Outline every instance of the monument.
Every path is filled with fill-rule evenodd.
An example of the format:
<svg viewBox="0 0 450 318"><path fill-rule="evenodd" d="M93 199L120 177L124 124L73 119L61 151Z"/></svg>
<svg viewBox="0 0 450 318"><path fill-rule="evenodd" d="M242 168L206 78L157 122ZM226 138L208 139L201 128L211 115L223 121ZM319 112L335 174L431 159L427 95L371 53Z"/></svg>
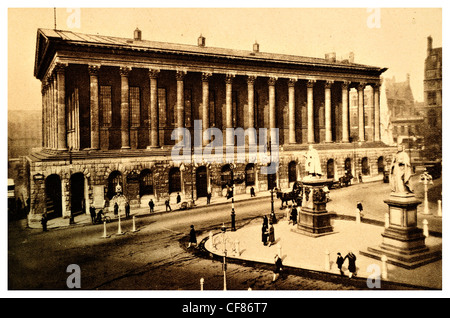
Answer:
<svg viewBox="0 0 450 318"><path fill-rule="evenodd" d="M318 152L314 149L312 145L309 145L309 150L305 156L306 158L305 168L308 173L308 175L303 178L302 183L303 183L302 206L299 212L297 228L292 231L310 236L315 237L333 233L333 229L330 220L332 214L326 210L326 194L323 188L333 180L324 178L322 173L320 160Z"/></svg>
<svg viewBox="0 0 450 318"><path fill-rule="evenodd" d="M412 269L439 259L441 258L441 250L432 250L425 245L425 237L422 230L417 227L417 207L421 202L415 196L410 186L409 181L412 174L410 159L404 148L400 145L392 161L389 178L391 191L390 195L384 202L388 205L389 223L382 234L382 241L381 245L374 247L368 247L368 251L360 251L361 254L380 260L383 255L387 257L387 262L408 269Z"/></svg>

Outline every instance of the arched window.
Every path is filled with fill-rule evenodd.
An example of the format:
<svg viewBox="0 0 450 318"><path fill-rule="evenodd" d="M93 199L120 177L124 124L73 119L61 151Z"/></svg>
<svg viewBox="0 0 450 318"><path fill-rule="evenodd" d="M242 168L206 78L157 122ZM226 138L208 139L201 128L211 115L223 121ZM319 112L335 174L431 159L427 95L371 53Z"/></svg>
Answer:
<svg viewBox="0 0 450 318"><path fill-rule="evenodd" d="M344 164L344 172L345 174L352 173L352 163L350 158L346 158Z"/></svg>
<svg viewBox="0 0 450 318"><path fill-rule="evenodd" d="M255 184L255 168L253 163L250 163L246 165L245 172L245 185L248 186L254 186Z"/></svg>
<svg viewBox="0 0 450 318"><path fill-rule="evenodd" d="M201 166L196 169L196 183L197 197L206 197L208 192L207 185L207 171L206 166Z"/></svg>
<svg viewBox="0 0 450 318"><path fill-rule="evenodd" d="M290 161L288 165L288 181L289 183L297 181L297 165L295 161Z"/></svg>
<svg viewBox="0 0 450 318"><path fill-rule="evenodd" d="M367 157L363 157L361 161L361 171L362 175L370 175L370 172L369 161Z"/></svg>
<svg viewBox="0 0 450 318"><path fill-rule="evenodd" d="M180 192L181 190L181 175L180 170L178 167L174 167L170 169L169 174L169 194L173 192Z"/></svg>
<svg viewBox="0 0 450 318"><path fill-rule="evenodd" d="M221 170L221 178L222 188L225 188L227 185L230 186L232 185L233 176L233 172L230 165L228 164L227 164L223 166Z"/></svg>
<svg viewBox="0 0 450 318"><path fill-rule="evenodd" d="M61 180L58 174L50 174L45 180L45 199L47 215L49 219L62 216L62 210L61 187Z"/></svg>
<svg viewBox="0 0 450 318"><path fill-rule="evenodd" d="M378 170L378 174L383 174L384 172L384 159L382 155L381 157L379 157L377 162Z"/></svg>
<svg viewBox="0 0 450 318"><path fill-rule="evenodd" d="M148 169L144 169L140 174L139 183L140 181L140 196L147 195L153 195L154 193L153 180L153 173Z"/></svg>
<svg viewBox="0 0 450 318"><path fill-rule="evenodd" d="M85 211L84 184L84 174L80 172L73 174L70 178L70 185L71 211L73 215L81 214L87 212Z"/></svg>
<svg viewBox="0 0 450 318"><path fill-rule="evenodd" d="M335 179L334 178L334 169L335 169L334 165L334 161L333 159L329 159L327 162L327 178Z"/></svg>

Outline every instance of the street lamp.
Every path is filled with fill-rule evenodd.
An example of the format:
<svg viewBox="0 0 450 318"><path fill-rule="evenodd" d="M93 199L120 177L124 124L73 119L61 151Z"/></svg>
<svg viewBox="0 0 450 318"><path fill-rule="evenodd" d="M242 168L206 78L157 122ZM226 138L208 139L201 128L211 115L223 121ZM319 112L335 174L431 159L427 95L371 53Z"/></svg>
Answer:
<svg viewBox="0 0 450 318"><path fill-rule="evenodd" d="M222 266L224 281L224 289L222 290L227 290L226 283L226 271L227 267L226 260L226 256L227 252L226 247L226 228L224 224L223 224L221 228L222 232L223 242L223 262Z"/></svg>
<svg viewBox="0 0 450 318"><path fill-rule="evenodd" d="M432 176L430 175L426 172L425 172L420 175L420 182L424 184L424 214L429 214L428 195L428 185L433 185Z"/></svg>

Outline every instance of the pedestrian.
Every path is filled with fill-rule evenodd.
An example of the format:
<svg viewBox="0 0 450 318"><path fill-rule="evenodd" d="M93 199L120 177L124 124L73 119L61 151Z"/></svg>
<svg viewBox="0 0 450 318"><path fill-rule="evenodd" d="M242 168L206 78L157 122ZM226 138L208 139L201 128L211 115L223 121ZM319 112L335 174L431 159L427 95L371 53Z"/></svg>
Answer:
<svg viewBox="0 0 450 318"><path fill-rule="evenodd" d="M275 239L274 227L272 223L271 223L269 227L269 231L268 229L269 234L268 238L269 244L269 248L273 243L274 245Z"/></svg>
<svg viewBox="0 0 450 318"><path fill-rule="evenodd" d="M262 242L265 247L267 245L267 241L268 235L267 227L263 222L262 229Z"/></svg>
<svg viewBox="0 0 450 318"><path fill-rule="evenodd" d="M176 199L177 204L179 204L181 201L181 197L179 193L178 191Z"/></svg>
<svg viewBox="0 0 450 318"><path fill-rule="evenodd" d="M356 218L359 223L362 219L364 215L363 212L363 208L362 203L358 201L356 208Z"/></svg>
<svg viewBox="0 0 450 318"><path fill-rule="evenodd" d="M207 204L209 205L211 201L211 193L209 190L207 193Z"/></svg>
<svg viewBox="0 0 450 318"><path fill-rule="evenodd" d="M168 199L166 199L165 203L166 209L166 213L169 209L169 211L173 211L172 210L170 206L170 200Z"/></svg>
<svg viewBox="0 0 450 318"><path fill-rule="evenodd" d="M256 196L254 187L252 186L250 189L250 191L251 197L255 197Z"/></svg>
<svg viewBox="0 0 450 318"><path fill-rule="evenodd" d="M264 225L267 229L268 227L268 219L267 215L264 215L263 220L263 227Z"/></svg>
<svg viewBox="0 0 450 318"><path fill-rule="evenodd" d="M191 229L189 235L189 241L188 248L190 248L192 244L193 244L197 245L196 232L195 233L194 225L191 225L190 227Z"/></svg>
<svg viewBox="0 0 450 318"><path fill-rule="evenodd" d="M291 211L291 220L294 226L295 225L297 224L298 211L297 213L296 205L294 205Z"/></svg>
<svg viewBox="0 0 450 318"><path fill-rule="evenodd" d="M125 205L125 212L126 218L129 218L130 216L130 206L128 202L126 202Z"/></svg>
<svg viewBox="0 0 450 318"><path fill-rule="evenodd" d="M344 258L342 256L340 252L337 253L337 258L336 263L342 277L344 274L344 270L343 272L342 266L344 262Z"/></svg>
<svg viewBox="0 0 450 318"><path fill-rule="evenodd" d="M44 232L47 231L47 221L48 223L47 215L48 214L44 213L41 219L41 222L43 229Z"/></svg>
<svg viewBox="0 0 450 318"><path fill-rule="evenodd" d="M153 213L154 211L154 207L155 205L152 199L150 199L148 203L150 209L150 213Z"/></svg>
<svg viewBox="0 0 450 318"><path fill-rule="evenodd" d="M114 209L113 207L114 211L114 216L117 217L118 217L118 215L119 207L117 202L114 203Z"/></svg>
<svg viewBox="0 0 450 318"><path fill-rule="evenodd" d="M344 262L346 258L347 260L348 258L348 269L350 273L349 274L349 278L353 278L352 277L357 275L356 270L356 257L350 250L346 256L345 255Z"/></svg>
<svg viewBox="0 0 450 318"><path fill-rule="evenodd" d="M96 216L95 207L91 206L90 209L90 213L92 224L96 224L95 223Z"/></svg>
<svg viewBox="0 0 450 318"><path fill-rule="evenodd" d="M273 281L271 282L275 282L278 277L279 277L283 270L283 266L281 258L277 255L276 254L274 259L275 261L275 266L274 270Z"/></svg>

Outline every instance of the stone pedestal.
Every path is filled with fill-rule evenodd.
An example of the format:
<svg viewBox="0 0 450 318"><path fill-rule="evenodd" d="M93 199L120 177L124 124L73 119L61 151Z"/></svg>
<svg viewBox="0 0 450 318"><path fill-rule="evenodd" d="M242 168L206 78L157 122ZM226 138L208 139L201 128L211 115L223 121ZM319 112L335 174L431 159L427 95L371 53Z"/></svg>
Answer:
<svg viewBox="0 0 450 318"><path fill-rule="evenodd" d="M441 251L428 248L425 244L425 237L422 230L417 227L417 207L422 201L417 200L413 194L401 195L396 195L392 194L389 198L383 201L389 206L389 225L382 234L382 241L381 245L374 247L368 247L368 251L360 251L361 254L367 256L378 259L385 255L388 263L405 268L410 269L432 262L441 258Z"/></svg>
<svg viewBox="0 0 450 318"><path fill-rule="evenodd" d="M303 191L302 206L299 212L297 228L292 231L314 237L320 236L333 233L333 229L330 220L332 214L326 210L326 194L323 190L326 184L333 180L313 177L305 177L303 180Z"/></svg>

